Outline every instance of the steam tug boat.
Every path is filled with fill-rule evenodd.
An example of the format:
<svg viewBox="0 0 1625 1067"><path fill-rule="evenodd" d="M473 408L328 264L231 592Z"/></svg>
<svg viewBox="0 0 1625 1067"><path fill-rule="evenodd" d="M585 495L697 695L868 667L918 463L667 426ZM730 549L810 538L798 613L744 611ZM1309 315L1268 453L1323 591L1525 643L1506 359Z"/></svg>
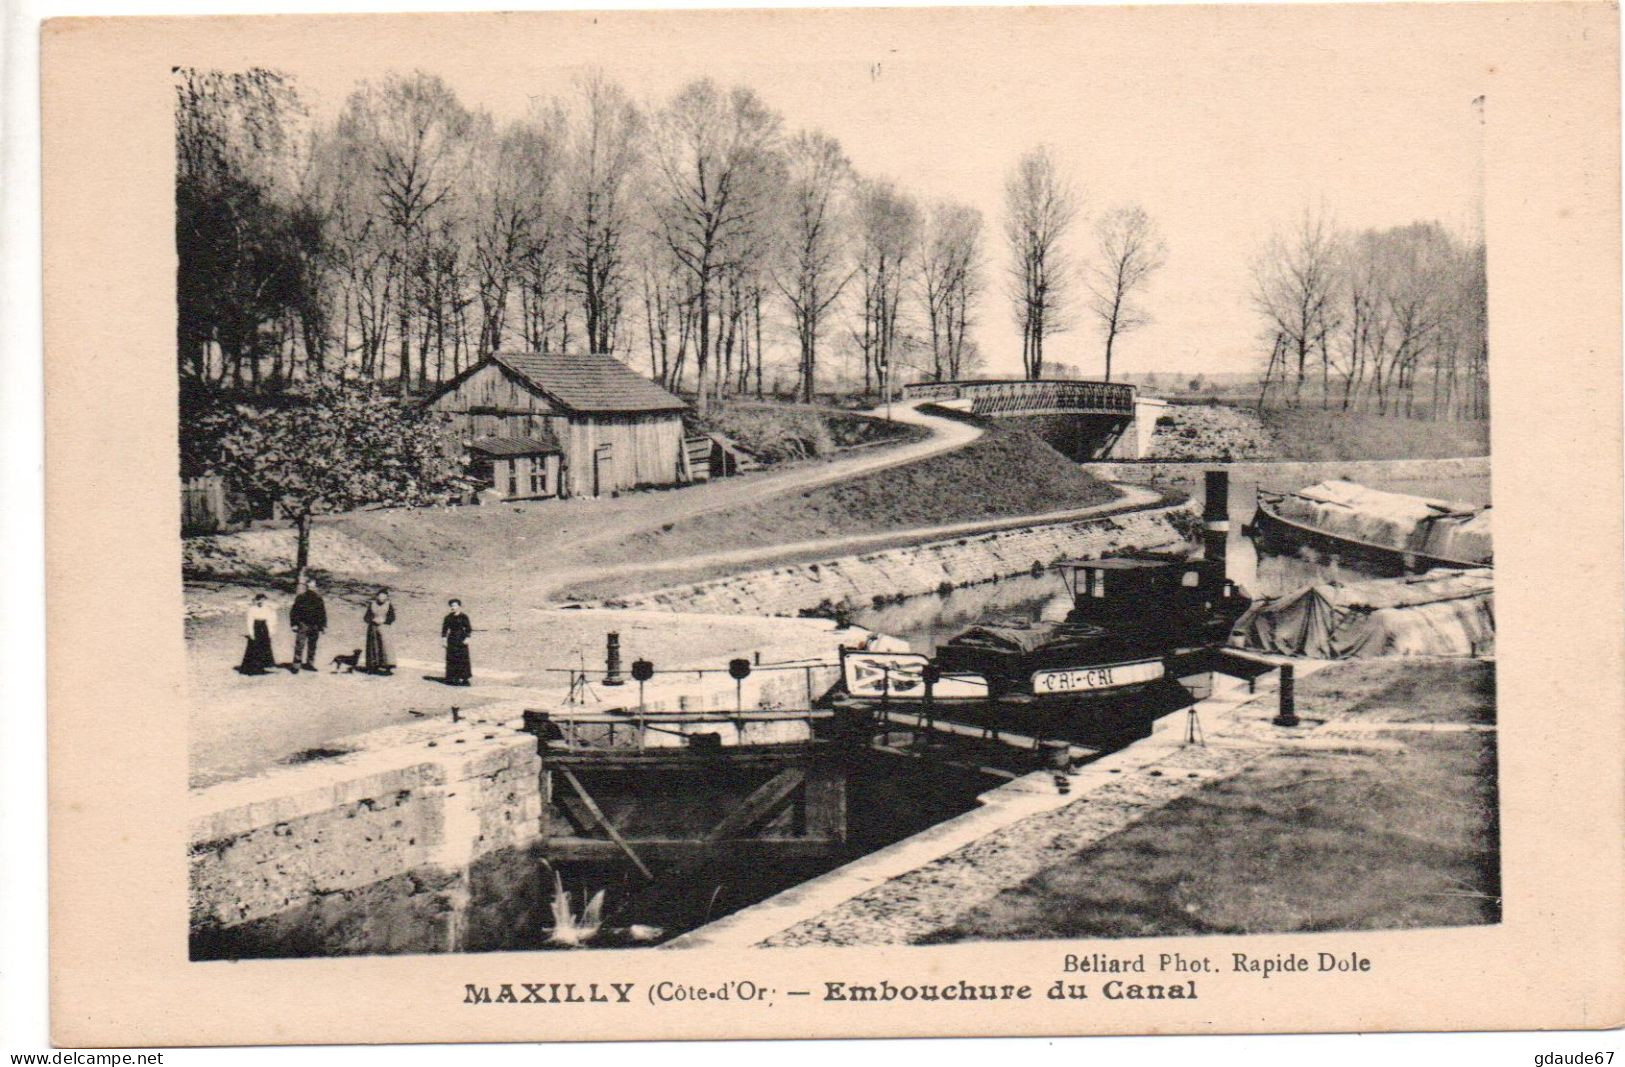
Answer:
<svg viewBox="0 0 1625 1067"><path fill-rule="evenodd" d="M930 702L934 716L982 727L1083 742L1117 742L1148 735L1156 718L1190 702L1177 679L1207 669L1207 657L1227 640L1231 627L1251 603L1225 575L1228 485L1225 471L1207 471L1203 557L1192 559L1132 556L1055 563L1072 599L1072 609L1060 623L991 617L940 645L935 661L914 653L842 653L846 687L853 696L890 703Z"/></svg>

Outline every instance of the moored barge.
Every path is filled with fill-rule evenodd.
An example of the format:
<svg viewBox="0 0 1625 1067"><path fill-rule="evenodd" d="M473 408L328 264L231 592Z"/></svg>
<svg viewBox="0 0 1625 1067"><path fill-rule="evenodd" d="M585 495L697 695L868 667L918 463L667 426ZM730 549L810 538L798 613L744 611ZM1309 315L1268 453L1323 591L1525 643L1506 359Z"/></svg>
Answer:
<svg viewBox="0 0 1625 1067"><path fill-rule="evenodd" d="M1307 552L1349 564L1374 577L1395 577L1426 572L1438 568L1471 569L1493 565L1490 508L1377 490L1348 481L1329 480L1292 492L1258 489L1257 512L1245 531L1264 554L1289 555Z"/></svg>

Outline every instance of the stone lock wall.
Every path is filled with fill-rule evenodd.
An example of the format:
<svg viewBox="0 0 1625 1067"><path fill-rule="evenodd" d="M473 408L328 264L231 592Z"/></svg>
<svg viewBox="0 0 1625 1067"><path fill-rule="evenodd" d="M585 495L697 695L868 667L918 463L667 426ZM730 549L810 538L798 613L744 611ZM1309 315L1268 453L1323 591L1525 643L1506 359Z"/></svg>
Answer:
<svg viewBox="0 0 1625 1067"><path fill-rule="evenodd" d="M362 750L343 758L284 769L193 793L190 859L192 958L449 951L462 944L461 916L469 901L468 868L484 856L534 843L540 810L534 738L481 721L375 732Z"/></svg>

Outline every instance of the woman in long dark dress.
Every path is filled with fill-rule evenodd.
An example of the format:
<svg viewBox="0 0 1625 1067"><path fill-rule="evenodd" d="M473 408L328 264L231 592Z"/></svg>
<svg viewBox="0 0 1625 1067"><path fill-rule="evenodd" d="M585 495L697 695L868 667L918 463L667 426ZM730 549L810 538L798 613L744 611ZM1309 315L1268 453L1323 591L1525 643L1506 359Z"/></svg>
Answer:
<svg viewBox="0 0 1625 1067"><path fill-rule="evenodd" d="M442 621L442 635L445 646L445 680L448 685L470 686L472 674L470 655L467 642L472 631L471 621L463 611L459 600L453 599L448 602L450 610Z"/></svg>
<svg viewBox="0 0 1625 1067"><path fill-rule="evenodd" d="M396 665L385 628L393 625L396 618L395 611L387 590L380 590L373 601L369 602L363 616L366 626L365 656L362 670L369 673L390 675Z"/></svg>
<svg viewBox="0 0 1625 1067"><path fill-rule="evenodd" d="M274 668L276 664L270 637L276 626L275 609L268 602L265 594L256 594L245 618L245 630L246 646L238 671L246 675L261 675Z"/></svg>

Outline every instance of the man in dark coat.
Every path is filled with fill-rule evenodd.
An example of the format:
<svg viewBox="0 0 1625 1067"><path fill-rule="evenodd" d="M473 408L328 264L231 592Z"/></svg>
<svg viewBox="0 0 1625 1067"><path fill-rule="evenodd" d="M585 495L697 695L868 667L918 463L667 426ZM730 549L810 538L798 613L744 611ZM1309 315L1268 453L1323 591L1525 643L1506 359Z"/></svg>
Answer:
<svg viewBox="0 0 1625 1067"><path fill-rule="evenodd" d="M448 602L449 612L443 619L442 632L446 655L445 684L464 686L470 685L472 674L468 642L472 629L470 619L463 611L459 600L453 599Z"/></svg>
<svg viewBox="0 0 1625 1067"><path fill-rule="evenodd" d="M316 651L320 636L327 626L327 617L324 600L320 595L314 580L306 579L290 610L290 624L296 635L294 655L294 667L309 671L315 671Z"/></svg>

